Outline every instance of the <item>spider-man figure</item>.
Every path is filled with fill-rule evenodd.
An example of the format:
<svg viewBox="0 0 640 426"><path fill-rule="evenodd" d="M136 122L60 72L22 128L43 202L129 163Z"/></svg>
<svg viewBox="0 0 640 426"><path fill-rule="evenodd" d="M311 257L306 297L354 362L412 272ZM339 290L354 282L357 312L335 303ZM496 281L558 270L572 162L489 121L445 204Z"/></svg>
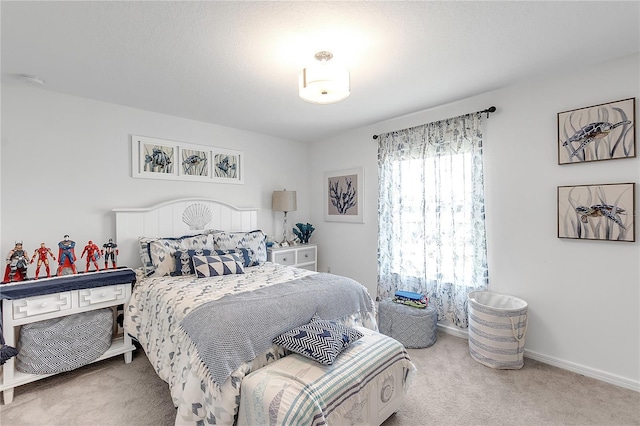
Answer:
<svg viewBox="0 0 640 426"><path fill-rule="evenodd" d="M81 258L84 257L85 253L87 254L85 272L88 272L90 264L92 261L95 267L98 272L99 268L97 260L100 256L100 251L99 247L90 240L89 240L87 245L85 246L81 255Z"/></svg>

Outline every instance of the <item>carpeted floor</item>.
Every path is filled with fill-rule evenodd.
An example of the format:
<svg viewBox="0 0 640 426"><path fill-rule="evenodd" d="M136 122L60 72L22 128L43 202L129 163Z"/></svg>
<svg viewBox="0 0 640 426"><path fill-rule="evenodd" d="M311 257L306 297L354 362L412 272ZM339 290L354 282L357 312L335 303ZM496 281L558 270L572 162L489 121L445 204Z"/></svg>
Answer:
<svg viewBox="0 0 640 426"><path fill-rule="evenodd" d="M383 426L454 425L458 426L531 425L582 425L613 426L640 425L640 393L625 389L527 359L522 370L494 370L477 363L468 354L467 340L439 332L436 344L430 348L408 350L418 369L403 408L385 422ZM5 426L41 425L154 426L174 425L175 413L167 385L157 377L143 352L137 349L132 364L125 365L122 357L106 360L69 372L16 388L13 404L0 406L0 425Z"/></svg>

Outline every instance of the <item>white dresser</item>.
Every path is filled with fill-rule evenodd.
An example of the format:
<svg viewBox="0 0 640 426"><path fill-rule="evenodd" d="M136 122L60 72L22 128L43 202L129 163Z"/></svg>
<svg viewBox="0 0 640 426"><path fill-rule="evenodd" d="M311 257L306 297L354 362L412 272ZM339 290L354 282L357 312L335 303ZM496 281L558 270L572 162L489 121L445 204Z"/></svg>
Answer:
<svg viewBox="0 0 640 426"><path fill-rule="evenodd" d="M2 299L3 336L7 345L16 347L20 325L26 324L88 311L126 304L131 296L131 282L119 284L65 291L57 293L31 296L19 299ZM0 385L0 390L3 394L4 404L8 404L12 402L15 387L45 378L53 374L44 374L40 375L23 373L15 369L15 358L11 358L2 367L2 381ZM123 336L113 340L111 346L97 361L118 355L124 354L125 363L130 363L132 359L132 352L135 348L129 335L126 332Z"/></svg>
<svg viewBox="0 0 640 426"><path fill-rule="evenodd" d="M275 248L269 248L267 252L267 260L275 263L316 271L317 269L317 246L314 244L305 244L301 245Z"/></svg>

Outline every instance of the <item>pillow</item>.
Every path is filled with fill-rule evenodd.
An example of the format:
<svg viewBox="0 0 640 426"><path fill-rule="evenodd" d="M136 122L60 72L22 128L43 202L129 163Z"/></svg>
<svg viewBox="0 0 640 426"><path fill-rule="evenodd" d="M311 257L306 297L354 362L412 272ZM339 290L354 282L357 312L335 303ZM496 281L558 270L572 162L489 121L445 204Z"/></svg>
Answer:
<svg viewBox="0 0 640 426"><path fill-rule="evenodd" d="M254 230L256 231L244 232L231 232L221 231L213 232L213 241L216 250L227 250L239 248L245 248L253 251L251 258L251 264L248 266L255 266L267 260L266 242L267 236L260 230Z"/></svg>
<svg viewBox="0 0 640 426"><path fill-rule="evenodd" d="M238 249L222 250L214 250L217 255L232 254L237 254L239 258L240 258L242 262L244 267L252 266L252 257L254 257L254 253L253 250L244 248L236 248Z"/></svg>
<svg viewBox="0 0 640 426"><path fill-rule="evenodd" d="M213 250L213 236L210 234L197 234L193 235L188 235L176 238L153 238L143 237L139 238L139 243L141 259L146 273L153 272L152 276L163 276L168 275L176 270L176 263L173 255L176 251L197 250L206 249Z"/></svg>
<svg viewBox="0 0 640 426"><path fill-rule="evenodd" d="M242 262L237 254L231 254L212 256L192 256L195 271L198 278L210 277L233 274L244 274Z"/></svg>
<svg viewBox="0 0 640 426"><path fill-rule="evenodd" d="M212 254L212 250L206 249L201 249L197 250L189 250L185 251L177 250L173 255L175 259L176 265L175 271L171 272L170 275L175 276L183 276L196 274L195 273L192 257L198 255L202 256L203 255L207 256Z"/></svg>
<svg viewBox="0 0 640 426"><path fill-rule="evenodd" d="M342 336L343 348L347 347L352 343L363 337L363 334L355 328L348 327L336 321L323 320L316 315L315 314L311 321L313 323L319 324L325 327L333 329L337 333L338 333Z"/></svg>
<svg viewBox="0 0 640 426"><path fill-rule="evenodd" d="M319 320L315 321L313 319L310 323L295 328L276 337L272 342L291 351L316 361L324 365L332 365L335 360L338 356L353 340L349 337L353 333L336 331L336 327L332 322ZM362 333L354 329L350 329L357 334L362 338ZM348 327L341 326L347 329Z"/></svg>

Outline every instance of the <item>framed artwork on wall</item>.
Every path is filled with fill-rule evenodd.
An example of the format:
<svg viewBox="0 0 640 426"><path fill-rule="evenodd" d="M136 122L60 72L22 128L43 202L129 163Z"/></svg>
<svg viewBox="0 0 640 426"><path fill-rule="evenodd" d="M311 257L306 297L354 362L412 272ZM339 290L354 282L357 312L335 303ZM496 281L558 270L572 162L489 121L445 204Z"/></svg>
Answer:
<svg viewBox="0 0 640 426"><path fill-rule="evenodd" d="M244 170L243 165L244 155L241 151L237 151L201 145L188 144L156 138L132 135L132 177L137 178L161 179L243 184Z"/></svg>
<svg viewBox="0 0 640 426"><path fill-rule="evenodd" d="M636 157L635 130L635 97L623 100L557 113L558 129L558 165Z"/></svg>
<svg viewBox="0 0 640 426"><path fill-rule="evenodd" d="M325 173L324 177L325 209L325 221L333 221L359 223L364 223L364 171L362 167Z"/></svg>
<svg viewBox="0 0 640 426"><path fill-rule="evenodd" d="M212 155L212 164L213 168L212 179L215 182L223 183L242 184L244 181L244 152L218 148L213 148Z"/></svg>
<svg viewBox="0 0 640 426"><path fill-rule="evenodd" d="M558 238L582 239L635 242L635 183L621 183L617 184L558 186L557 192L558 204Z"/></svg>
<svg viewBox="0 0 640 426"><path fill-rule="evenodd" d="M180 144L179 147L180 159L179 175L186 180L203 181L211 181L211 148L206 146Z"/></svg>

